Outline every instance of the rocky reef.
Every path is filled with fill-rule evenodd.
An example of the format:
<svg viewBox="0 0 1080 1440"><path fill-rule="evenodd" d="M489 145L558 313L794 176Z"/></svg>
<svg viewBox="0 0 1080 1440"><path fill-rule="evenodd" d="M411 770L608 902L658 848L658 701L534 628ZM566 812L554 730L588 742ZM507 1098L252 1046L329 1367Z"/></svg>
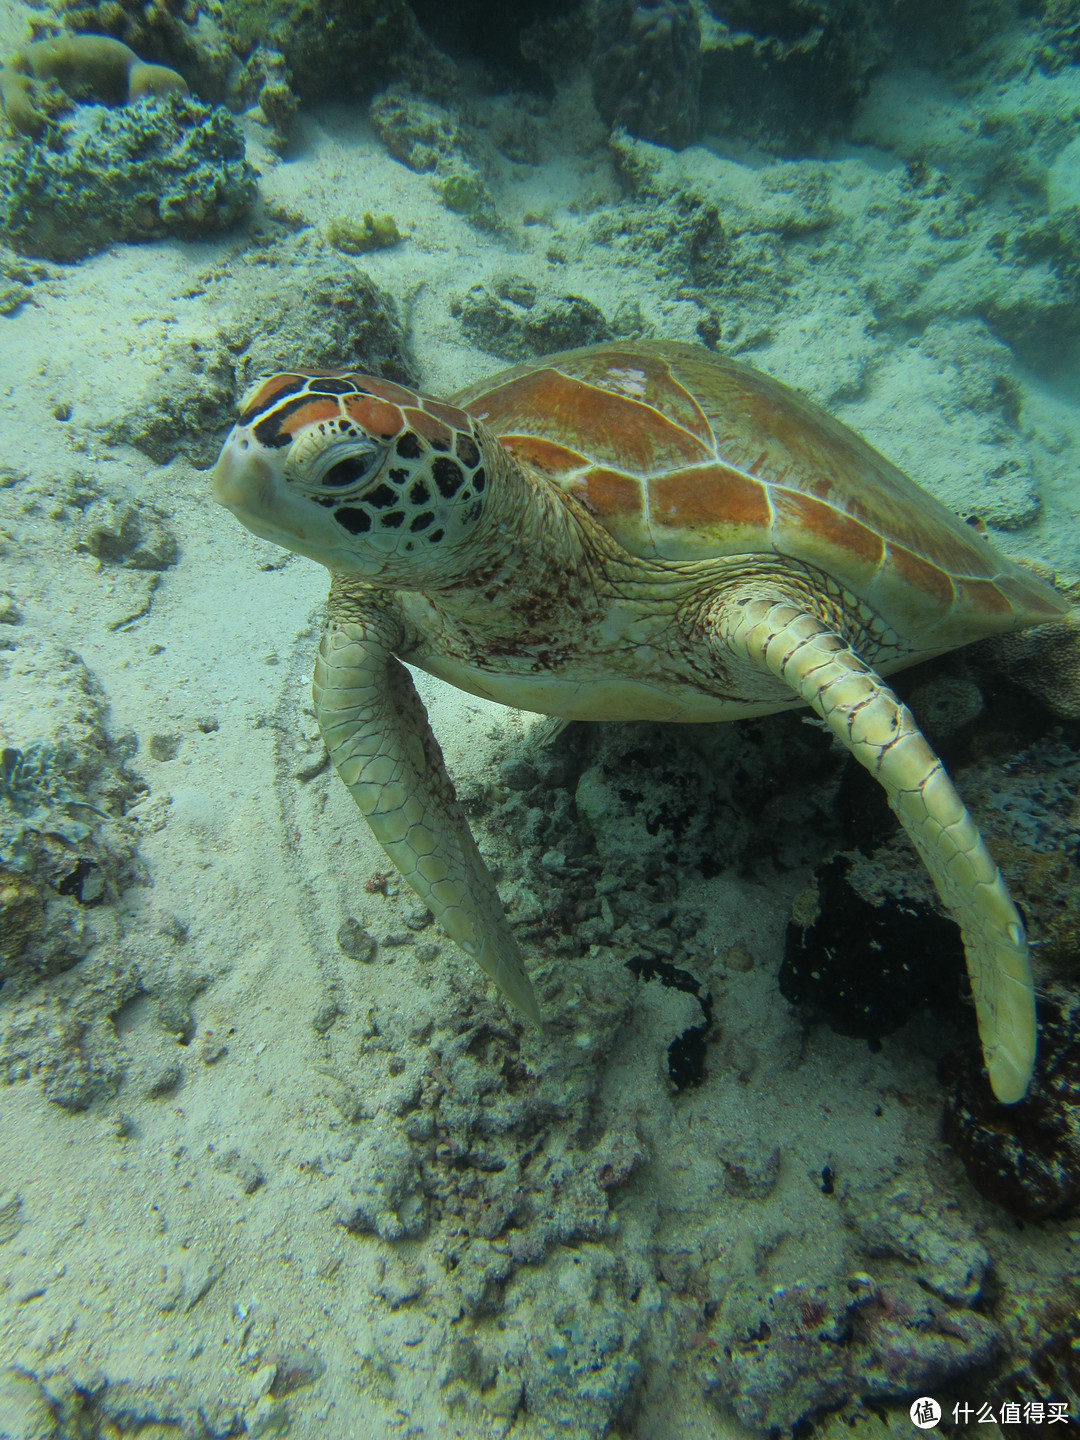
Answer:
<svg viewBox="0 0 1080 1440"><path fill-rule="evenodd" d="M18 253L62 261L76 260L119 240L134 241L172 236L188 239L229 230L247 214L257 192L254 172L244 158L243 138L227 112L174 92L165 99L143 98L121 109L85 105L65 127L64 144L57 150L28 138L0 154L0 230Z"/></svg>
<svg viewBox="0 0 1080 1440"><path fill-rule="evenodd" d="M130 736L110 737L103 724L106 706L103 689L81 660L54 644L31 637L7 640L0 650L0 667L7 695L0 712L0 902L0 986L7 1004L32 994L47 981L50 996L24 1027L6 1031L0 1049L0 1071L8 1083L35 1074L52 1100L70 1110L84 1110L96 1097L114 1094L124 1072L110 1022L99 1010L100 992L83 984L95 970L99 982L119 988L134 983L87 959L97 947L109 948L120 934L119 894L143 879L135 831L122 817L141 793L138 780L127 767L135 749ZM28 735L14 696L33 687L47 721Z"/></svg>
<svg viewBox="0 0 1080 1440"><path fill-rule="evenodd" d="M601 115L609 125L620 125L641 138L680 149L698 136L702 61L700 23L690 0L658 0L636 5L633 0L602 0L598 15L594 54L591 67L594 99Z"/></svg>
<svg viewBox="0 0 1080 1440"><path fill-rule="evenodd" d="M475 345L495 355L513 361L610 339L613 332L601 311L584 297L570 296L539 297L536 285L507 277L496 282L493 291L482 285L472 287L455 307L463 331Z"/></svg>
<svg viewBox="0 0 1080 1440"><path fill-rule="evenodd" d="M326 99L366 100L391 83L402 84L421 98L444 104L460 93L463 69L482 77L485 88L545 96L574 75L585 77L602 121L643 139L681 149L706 131L786 155L807 155L849 119L875 74L896 55L930 70L959 69L1025 22L1029 26L1032 62L1051 74L1071 62L1077 30L1068 4L1047 0L1036 17L1014 0L952 0L946 7L897 6L885 0L783 0L763 7L745 0L672 0L529 3L444 7L425 0L364 0L363 4L223 0L211 6L192 0L165 0L148 8L130 0L54 0L51 11L33 25L40 44L114 39L154 66L178 70L201 96L238 107L258 104L281 150L292 140L299 106ZM19 82L10 83L11 103L20 109ZM26 114L39 127L42 113L37 103Z"/></svg>
<svg viewBox="0 0 1080 1440"><path fill-rule="evenodd" d="M743 1423L770 1435L796 1430L860 1397L869 1408L904 1396L952 1390L986 1369L1005 1352L1004 1336L994 1322L970 1311L958 1311L928 1295L913 1281L878 1285L859 1278L844 1287L799 1286L777 1290L766 1299L741 1296L725 1305L724 1318L730 1337L717 1351L707 1387L724 1396Z"/></svg>
<svg viewBox="0 0 1080 1440"><path fill-rule="evenodd" d="M215 324L196 332L171 336L165 351L166 365L154 370L136 404L110 422L105 433L111 441L130 444L161 464L181 452L200 465L210 465L234 417L238 399L258 375L297 364L318 368L337 368L346 365L408 383L414 379L414 364L395 300L353 263L329 247L308 248L303 239L285 236L250 260L238 260L220 290L223 312Z"/></svg>

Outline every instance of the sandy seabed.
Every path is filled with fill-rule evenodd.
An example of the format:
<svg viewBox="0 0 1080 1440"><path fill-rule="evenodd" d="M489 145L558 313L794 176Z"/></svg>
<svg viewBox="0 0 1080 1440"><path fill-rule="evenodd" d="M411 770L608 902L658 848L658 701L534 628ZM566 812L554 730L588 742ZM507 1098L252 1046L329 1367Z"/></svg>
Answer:
<svg viewBox="0 0 1080 1440"><path fill-rule="evenodd" d="M88 821L110 882L104 905L65 906L79 962L0 993L0 1402L3 1437L290 1434L340 1440L388 1434L704 1440L767 1433L770 1402L725 1400L724 1342L784 1294L828 1300L876 1284L926 1296L960 1318L948 1394L983 1402L975 1358L1030 1351L1044 1302L1076 1271L1076 1235L1065 1220L1024 1227L975 1192L939 1134L938 1059L949 1033L931 1017L906 1025L876 1049L801 1021L776 988L787 921L814 862L814 806L789 813L794 862L763 858L680 875L675 912L697 916L675 960L709 991L715 1035L701 1084L675 1090L667 1047L702 1018L696 994L627 970L618 943L529 952L549 1025L533 1034L505 1011L480 973L420 916L390 868L322 756L308 692L326 585L323 571L248 535L210 499L204 439L160 464L118 438L167 405L178 351L257 323L266 297L302 294L334 217L392 213L406 239L351 261L396 301L421 385L432 394L451 392L505 363L462 331L462 303L471 287L529 282L543 299L583 295L611 321L633 300L642 332L693 341L710 316L728 347L826 405L953 507L986 515L1002 548L1075 581L1080 570L1079 409L1055 334L1049 267L990 255L984 237L1015 216L963 121L984 97L957 99L940 80L889 73L874 85L845 145L823 159L784 163L699 146L678 154L626 140L613 152L580 90L560 95L545 120L540 164L516 165L492 152L491 188L506 231L477 230L385 151L359 109L307 113L289 159L276 158L254 119L242 121L261 196L250 229L211 243L125 245L72 266L46 265L22 306L0 320L0 591L0 734L9 748L80 736L110 819ZM553 773L533 720L417 677L434 728L518 921L538 902L513 825L495 823L526 766ZM716 209L737 261L725 279L686 274L686 195ZM1080 77L1011 79L993 103L1053 117L1080 104ZM145 569L88 538L134 511L161 565ZM791 1358L736 1372L745 1395L794 1382ZM1049 206L1070 201L1065 131L1046 155ZM951 178L948 186L912 186L907 164L929 152ZM905 1407L851 1433L912 1433ZM558 857L560 820L520 814ZM361 929L380 942L372 960L345 953ZM885 1343L870 1337L853 1364L873 1372ZM993 1299L997 1341L974 1323Z"/></svg>

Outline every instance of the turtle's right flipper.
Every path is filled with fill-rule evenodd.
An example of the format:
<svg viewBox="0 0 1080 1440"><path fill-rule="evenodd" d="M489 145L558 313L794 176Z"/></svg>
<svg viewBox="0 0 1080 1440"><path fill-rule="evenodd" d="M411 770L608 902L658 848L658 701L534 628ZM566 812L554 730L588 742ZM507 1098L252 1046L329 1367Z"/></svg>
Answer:
<svg viewBox="0 0 1080 1440"><path fill-rule="evenodd" d="M322 735L334 765L383 849L440 925L488 974L507 998L533 1022L541 1021L534 994L492 877L477 850L420 699L405 666L396 659L378 625L352 620L331 625L321 644L313 682L314 707Z"/></svg>
<svg viewBox="0 0 1080 1440"><path fill-rule="evenodd" d="M913 715L831 627L787 597L742 598L737 602L720 604L714 627L718 653L751 660L785 681L823 719L854 755L883 785L890 803L931 874L940 896L961 927L984 1055L994 1093L1001 1102L1015 1103L1024 1097L1032 1074L1036 1050L1036 1022L1033 987L1024 928L995 863L942 764L922 734Z"/></svg>

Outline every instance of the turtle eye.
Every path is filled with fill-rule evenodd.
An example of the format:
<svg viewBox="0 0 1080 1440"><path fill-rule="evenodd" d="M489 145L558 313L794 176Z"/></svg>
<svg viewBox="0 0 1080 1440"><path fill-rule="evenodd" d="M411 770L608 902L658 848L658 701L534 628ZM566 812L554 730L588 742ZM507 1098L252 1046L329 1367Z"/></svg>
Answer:
<svg viewBox="0 0 1080 1440"><path fill-rule="evenodd" d="M304 490L321 490L340 497L360 488L377 473L387 449L366 439L343 439L334 440L312 459L310 472L304 477Z"/></svg>
<svg viewBox="0 0 1080 1440"><path fill-rule="evenodd" d="M320 482L323 487L331 487L335 489L344 489L363 479L371 472L376 456L372 451L337 460L321 478Z"/></svg>

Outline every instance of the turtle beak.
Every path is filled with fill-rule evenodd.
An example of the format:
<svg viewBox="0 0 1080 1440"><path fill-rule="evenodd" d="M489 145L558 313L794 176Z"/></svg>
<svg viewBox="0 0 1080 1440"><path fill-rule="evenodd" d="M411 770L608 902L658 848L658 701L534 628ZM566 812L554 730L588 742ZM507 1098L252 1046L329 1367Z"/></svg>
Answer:
<svg viewBox="0 0 1080 1440"><path fill-rule="evenodd" d="M226 441L212 472L212 493L215 500L229 510L248 531L279 546L308 556L324 564L331 564L342 541L333 522L317 505L291 495L276 463L281 452L267 456L245 427L235 426Z"/></svg>
<svg viewBox="0 0 1080 1440"><path fill-rule="evenodd" d="M234 426L212 471L212 492L214 499L242 519L248 514L266 510L273 478L269 467L246 438Z"/></svg>

